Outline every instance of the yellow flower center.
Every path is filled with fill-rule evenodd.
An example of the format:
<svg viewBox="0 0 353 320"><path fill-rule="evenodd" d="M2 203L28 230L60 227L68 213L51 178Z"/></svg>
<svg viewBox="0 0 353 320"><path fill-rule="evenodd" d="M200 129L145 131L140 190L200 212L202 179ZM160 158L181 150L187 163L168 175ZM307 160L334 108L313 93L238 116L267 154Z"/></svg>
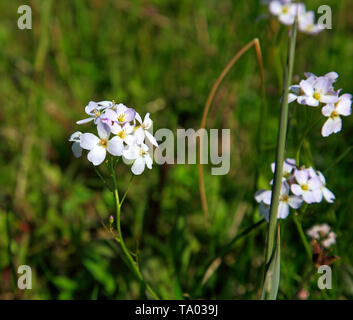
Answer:
<svg viewBox="0 0 353 320"><path fill-rule="evenodd" d="M107 139L101 139L99 143L99 145L105 148L107 148L107 141L108 143Z"/></svg>
<svg viewBox="0 0 353 320"><path fill-rule="evenodd" d="M309 186L307 184L303 184L302 186L301 184L301 189L305 191L308 191L309 190Z"/></svg>
<svg viewBox="0 0 353 320"><path fill-rule="evenodd" d="M313 96L316 100L320 101L321 97L321 92L319 91L320 92L315 92Z"/></svg>
<svg viewBox="0 0 353 320"><path fill-rule="evenodd" d="M288 195L285 194L281 196L280 201L284 202L288 202L289 198Z"/></svg>
<svg viewBox="0 0 353 320"><path fill-rule="evenodd" d="M101 115L100 111L99 111L96 109L93 110L94 115L96 118Z"/></svg>
<svg viewBox="0 0 353 320"><path fill-rule="evenodd" d="M289 11L289 7L286 5L282 7L282 12L283 14L287 14Z"/></svg>
<svg viewBox="0 0 353 320"><path fill-rule="evenodd" d="M116 135L122 139L125 139L128 135L125 130L122 130Z"/></svg>
<svg viewBox="0 0 353 320"><path fill-rule="evenodd" d="M306 31L310 31L313 30L314 26L313 24L309 24L306 28Z"/></svg>
<svg viewBox="0 0 353 320"><path fill-rule="evenodd" d="M120 113L122 114L119 114L118 119L117 117L118 121L119 122L125 122L126 117L124 113Z"/></svg>
<svg viewBox="0 0 353 320"><path fill-rule="evenodd" d="M339 117L339 115L337 111L335 110L333 110L330 116L330 118L334 119L335 118Z"/></svg>
<svg viewBox="0 0 353 320"><path fill-rule="evenodd" d="M141 156L145 156L143 155L147 154L147 152L141 148L139 153L140 155Z"/></svg>

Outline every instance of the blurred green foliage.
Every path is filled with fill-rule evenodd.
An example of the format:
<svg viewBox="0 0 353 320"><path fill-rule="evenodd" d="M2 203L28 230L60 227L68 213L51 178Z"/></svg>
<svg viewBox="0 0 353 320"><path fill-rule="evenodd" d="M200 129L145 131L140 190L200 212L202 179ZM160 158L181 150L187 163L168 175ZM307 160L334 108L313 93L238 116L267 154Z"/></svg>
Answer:
<svg viewBox="0 0 353 320"><path fill-rule="evenodd" d="M283 67L286 54L286 29L268 14L267 8L258 1L124 0L22 1L15 0L0 2L0 101L2 111L0 115L0 299L129 299L146 297L133 275L123 262L120 249L103 227L115 209L112 196L103 186L86 158L74 159L68 138L77 128L75 121L82 118L84 106L91 100L115 100L137 109L140 113L151 112L155 128L199 128L204 104L212 84L233 55L256 36L260 39L264 58L267 100L260 147L255 137L261 105L260 80L254 51L249 51L233 68L218 91L208 123L211 128L231 128L231 170L227 176L212 176L206 166L206 189L212 224L206 224L200 204L197 165L154 165L153 169L136 178L123 207L122 226L129 249L138 251L143 274L152 287L165 299L204 298L235 299L254 299L260 297L266 232L265 224L231 246L230 250L213 264L205 278L208 263L242 230L261 220L253 197L255 188L268 188L271 177L270 163L274 160ZM316 271L308 259L291 216L282 223L281 257L282 261L279 299L295 299L302 288L309 290L309 299L353 299L352 228L353 186L352 171L353 117L343 119L343 132L323 139L319 132L324 119L320 111L292 104L287 156L293 157L306 129L322 117L304 141L301 162L325 172L329 188L337 195L334 205L323 203L310 206L302 220L305 230L319 222L328 222L339 237L331 253L342 257L333 267L333 290L318 290ZM298 40L295 67L296 81L307 71L320 75L334 70L341 74L337 86L353 93L353 3L348 0L326 0L333 10L333 28L315 37L300 34ZM31 265L33 272L33 290L16 290L17 267L22 264ZM17 7L27 2L32 7L33 30L17 29ZM129 178L128 167L122 166L119 170L119 186L123 191ZM322 1L306 1L310 9L318 8ZM309 277L303 277L305 270L309 270Z"/></svg>

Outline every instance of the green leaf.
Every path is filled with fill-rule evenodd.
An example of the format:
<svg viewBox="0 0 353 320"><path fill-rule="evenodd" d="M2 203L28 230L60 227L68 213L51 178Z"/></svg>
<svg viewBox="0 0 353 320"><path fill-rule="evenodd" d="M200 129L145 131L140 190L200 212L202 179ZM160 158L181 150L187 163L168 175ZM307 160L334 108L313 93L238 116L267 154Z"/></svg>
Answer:
<svg viewBox="0 0 353 320"><path fill-rule="evenodd" d="M276 247L267 269L265 277L261 300L276 300L279 286L280 276L280 228L278 223Z"/></svg>

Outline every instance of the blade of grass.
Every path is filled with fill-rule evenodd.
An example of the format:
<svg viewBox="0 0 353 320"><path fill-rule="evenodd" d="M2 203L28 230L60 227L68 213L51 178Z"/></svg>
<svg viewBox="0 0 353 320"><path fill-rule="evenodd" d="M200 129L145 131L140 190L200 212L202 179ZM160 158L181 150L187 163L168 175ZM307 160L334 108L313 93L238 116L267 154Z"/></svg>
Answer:
<svg viewBox="0 0 353 320"><path fill-rule="evenodd" d="M265 274L264 281L263 299L270 298L265 287L268 276L268 272L272 272L269 268L274 254L275 236L275 232L277 221L277 215L279 203L280 192L282 183L283 171L283 165L285 152L288 120L288 96L292 78L294 64L297 28L297 18L292 29L290 38L287 59L287 63L284 75L284 85L281 104L280 119L277 141L276 162L274 177L274 183L272 189L272 193L270 209L270 219L268 228L265 261Z"/></svg>
<svg viewBox="0 0 353 320"><path fill-rule="evenodd" d="M262 299L272 300L276 300L279 286L280 276L280 225L278 222L277 229L277 236L276 249L272 258L270 261L269 267L267 272L266 273L262 295Z"/></svg>

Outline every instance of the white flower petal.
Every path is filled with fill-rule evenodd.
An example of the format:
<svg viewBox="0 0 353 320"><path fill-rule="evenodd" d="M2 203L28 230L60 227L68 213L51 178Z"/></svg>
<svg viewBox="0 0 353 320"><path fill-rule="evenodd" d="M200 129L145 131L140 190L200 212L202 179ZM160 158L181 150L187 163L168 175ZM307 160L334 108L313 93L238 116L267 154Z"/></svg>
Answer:
<svg viewBox="0 0 353 320"><path fill-rule="evenodd" d="M316 176L308 180L308 183L307 183L310 190L315 190L320 189L322 185L322 181L320 180L318 176Z"/></svg>
<svg viewBox="0 0 353 320"><path fill-rule="evenodd" d="M339 76L337 72L330 72L326 74L323 76L329 79L331 83L334 83L337 79Z"/></svg>
<svg viewBox="0 0 353 320"><path fill-rule="evenodd" d="M282 181L282 183L280 193L282 195L288 195L289 191L290 187L289 189L289 185L286 181Z"/></svg>
<svg viewBox="0 0 353 320"><path fill-rule="evenodd" d="M141 126L135 131L135 133L134 134L136 139L139 144L143 143L143 142L145 138L145 133Z"/></svg>
<svg viewBox="0 0 353 320"><path fill-rule="evenodd" d="M321 110L322 114L326 117L328 117L331 115L332 111L334 111L335 108L334 104L328 104L324 106Z"/></svg>
<svg viewBox="0 0 353 320"><path fill-rule="evenodd" d="M150 132L146 131L145 130L145 134L147 138L154 146L158 147L158 144L155 138Z"/></svg>
<svg viewBox="0 0 353 320"><path fill-rule="evenodd" d="M123 155L126 159L130 160L134 160L138 158L139 156L139 147L136 145L131 145L124 149L123 151Z"/></svg>
<svg viewBox="0 0 353 320"><path fill-rule="evenodd" d="M271 1L269 5L269 11L274 15L279 15L282 11L282 5L280 1L274 0L275 1Z"/></svg>
<svg viewBox="0 0 353 320"><path fill-rule="evenodd" d="M302 196L304 201L309 204L316 202L315 196L314 196L313 192L307 191L305 192L303 192Z"/></svg>
<svg viewBox="0 0 353 320"><path fill-rule="evenodd" d="M320 102L324 103L333 104L331 103L336 103L338 100L339 99L337 94L324 94L326 95L321 95L320 100Z"/></svg>
<svg viewBox="0 0 353 320"><path fill-rule="evenodd" d="M144 158L145 160L146 166L150 169L152 169L152 163L153 163L152 159L149 154L146 154Z"/></svg>
<svg viewBox="0 0 353 320"><path fill-rule="evenodd" d="M111 107L113 105L112 101L99 101L97 104L105 108Z"/></svg>
<svg viewBox="0 0 353 320"><path fill-rule="evenodd" d="M98 145L89 152L87 156L88 160L93 163L93 165L97 166L101 164L104 160L106 156L106 149L103 147Z"/></svg>
<svg viewBox="0 0 353 320"><path fill-rule="evenodd" d="M82 153L82 149L80 145L80 142L74 142L72 145L72 150L75 157L77 158L81 157Z"/></svg>
<svg viewBox="0 0 353 320"><path fill-rule="evenodd" d="M289 93L288 98L288 103L290 103L296 100L297 100L298 95L297 97L297 95L293 93Z"/></svg>
<svg viewBox="0 0 353 320"><path fill-rule="evenodd" d="M295 177L299 184L306 184L308 180L309 177L308 172L307 170L296 170L295 175Z"/></svg>
<svg viewBox="0 0 353 320"><path fill-rule="evenodd" d="M102 139L108 139L110 134L110 130L109 126L101 121L99 121L97 122L97 126L98 136Z"/></svg>
<svg viewBox="0 0 353 320"><path fill-rule="evenodd" d="M312 191L312 192L314 199L314 201L312 202L319 203L322 201L323 197L323 193L321 189L319 189Z"/></svg>
<svg viewBox="0 0 353 320"><path fill-rule="evenodd" d="M80 140L80 138L82 134L80 131L77 131L75 132L70 136L69 141L72 142L79 142Z"/></svg>
<svg viewBox="0 0 353 320"><path fill-rule="evenodd" d="M301 186L297 184L293 184L292 183L291 188L292 193L296 195L297 196L301 196L303 193L303 191L301 187L299 187Z"/></svg>
<svg viewBox="0 0 353 320"><path fill-rule="evenodd" d="M136 112L135 117L136 120L141 124L142 124L142 119L138 112Z"/></svg>
<svg viewBox="0 0 353 320"><path fill-rule="evenodd" d="M150 118L150 113L147 113L145 116L144 120L143 124L144 122L145 129L149 129L152 126L153 122Z"/></svg>
<svg viewBox="0 0 353 320"><path fill-rule="evenodd" d="M80 124L78 125L83 124L84 124L89 122L95 119L91 117L92 118L88 118L81 120L77 121L76 124Z"/></svg>
<svg viewBox="0 0 353 320"><path fill-rule="evenodd" d="M318 77L315 81L314 85L315 91L322 92L322 93L326 93L331 89L332 85L329 79L325 77Z"/></svg>
<svg viewBox="0 0 353 320"><path fill-rule="evenodd" d="M337 104L336 109L339 114L344 116L348 116L351 115L352 111L351 107L352 103L352 95L350 94L343 94L340 98L338 103Z"/></svg>
<svg viewBox="0 0 353 320"><path fill-rule="evenodd" d="M83 133L80 140L81 140L80 144L82 148L87 150L91 150L99 144L100 140L98 137L91 133Z"/></svg>
<svg viewBox="0 0 353 320"><path fill-rule="evenodd" d="M333 119L332 118L328 118L326 122L324 124L321 131L323 137L326 137L333 133L337 133L337 132L341 131L342 125L342 121L340 117L337 117Z"/></svg>
<svg viewBox="0 0 353 320"><path fill-rule="evenodd" d="M270 210L269 206L268 206L261 202L259 206L259 209L260 215L263 215L266 221L269 222L269 218Z"/></svg>
<svg viewBox="0 0 353 320"><path fill-rule="evenodd" d="M131 168L131 170L135 175L139 175L144 171L145 167L145 162L144 158L140 157L136 159Z"/></svg>
<svg viewBox="0 0 353 320"><path fill-rule="evenodd" d="M116 112L119 116L120 113L123 113L129 108L127 107L123 104L122 105L121 103L117 105L116 108Z"/></svg>
<svg viewBox="0 0 353 320"><path fill-rule="evenodd" d="M311 83L307 80L301 80L299 84L301 89L302 89L305 94L305 95L310 97L311 96L314 94L314 88L312 83Z"/></svg>
<svg viewBox="0 0 353 320"><path fill-rule="evenodd" d="M287 203L282 201L279 202L278 211L278 217L279 219L283 219L287 218L287 217L289 214L289 207Z"/></svg>
<svg viewBox="0 0 353 320"><path fill-rule="evenodd" d="M107 151L114 156L121 156L124 148L123 142L121 138L117 136L114 137L108 141L107 146Z"/></svg>
<svg viewBox="0 0 353 320"><path fill-rule="evenodd" d="M300 197L296 196L289 196L288 202L289 206L293 208L293 209L297 209L302 205L303 201L304 200Z"/></svg>
<svg viewBox="0 0 353 320"><path fill-rule="evenodd" d="M320 102L312 97L308 96L299 96L297 100L299 104L306 105L310 106L315 107L319 106Z"/></svg>
<svg viewBox="0 0 353 320"><path fill-rule="evenodd" d="M326 201L330 203L333 203L335 199L335 195L328 189L329 188L323 187L322 190L323 195Z"/></svg>

